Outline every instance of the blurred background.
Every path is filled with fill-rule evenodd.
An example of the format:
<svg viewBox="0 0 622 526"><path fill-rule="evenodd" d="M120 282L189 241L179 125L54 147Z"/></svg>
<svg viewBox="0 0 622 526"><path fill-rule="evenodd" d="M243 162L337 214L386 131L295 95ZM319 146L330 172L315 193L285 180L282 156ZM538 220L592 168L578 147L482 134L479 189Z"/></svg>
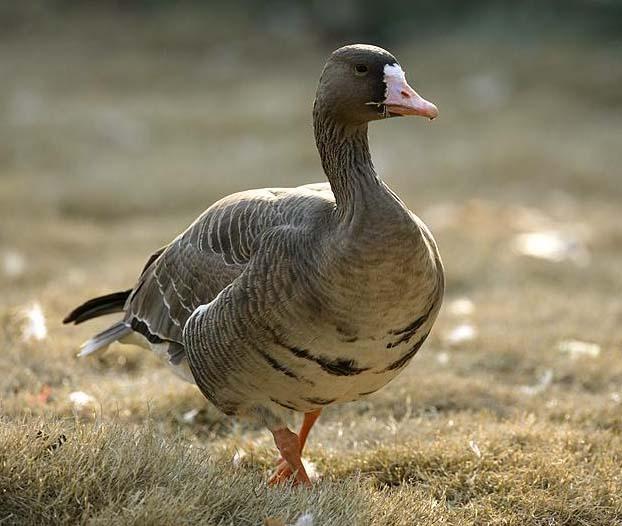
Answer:
<svg viewBox="0 0 622 526"><path fill-rule="evenodd" d="M27 415L48 415L70 437L67 424L76 413L88 421L98 412L140 426L150 419L169 436L181 429L184 438L209 449L271 447L268 434L256 429L249 445L249 431L213 410L193 386L182 384L150 353L116 346L94 358L75 360L78 344L112 321L103 319L75 328L61 326L63 315L88 298L132 286L150 253L171 240L214 201L227 194L252 187L291 186L324 180L313 140L311 110L318 77L330 51L346 43L365 42L388 48L399 60L412 87L440 108L438 120L394 119L369 126L373 160L381 176L430 227L437 239L448 275L445 305L423 350L399 379L366 401L328 409L311 437L311 458L337 477L356 473L364 451L368 470L382 482L393 470L393 453L383 453L386 444L404 444L404 474L412 473L413 502L397 497L404 518L424 494L437 521L437 502L449 502L442 513L474 515L476 523L504 523L509 501L518 524L534 523L534 516L555 517L540 524L612 524L620 519L620 440L622 425L622 2L605 0L511 1L306 1L264 0L243 2L26 0L0 3L0 414L7 415L19 440L25 436L21 424L41 426ZM26 510L46 493L34 483L13 494ZM43 465L31 480L55 479L56 471ZM274 459L264 452L259 458L264 472ZM345 451L347 462L340 468L333 451ZM21 445L5 458L23 459ZM79 470L68 467L65 475L72 481Z"/></svg>
<svg viewBox="0 0 622 526"><path fill-rule="evenodd" d="M311 108L318 77L327 56L335 47L354 42L373 43L390 49L399 59L412 86L441 109L438 120L395 119L370 125L372 153L379 173L434 231L446 264L449 310L441 317L435 339L443 362L451 345L471 345L484 355L463 354L466 370L493 351L499 363L488 366L508 373L508 382L534 381L563 355L542 353L565 338L618 346L622 337L612 330L622 321L620 266L622 258L622 2L580 0L543 2L441 1L331 2L327 1L191 2L147 1L88 2L42 0L0 5L0 305L10 312L22 305L35 305L64 356L70 357L77 343L96 329L92 326L72 332L59 326L63 313L87 297L131 286L150 252L172 239L206 207L228 193L253 187L296 185L324 180L312 136ZM523 349L534 353L531 365ZM454 299L460 314L452 317Z"/></svg>
<svg viewBox="0 0 622 526"><path fill-rule="evenodd" d="M204 208L224 194L251 187L290 186L323 179L313 142L310 113L317 80L326 57L335 47L354 42L367 42L389 48L401 62L413 87L439 106L441 117L433 123L403 119L371 126L371 141L375 163L382 176L437 233L450 273L449 290L472 287L470 272L481 272L481 279L503 279L499 272L489 277L488 256L519 230L556 230L552 237L535 240L536 250L553 252L552 257L586 260L585 242L601 243L604 252L611 248L584 224L591 218L609 228L620 219L622 151L622 2L600 0L533 2L457 1L330 1L176 2L160 0L94 2L36 0L1 3L0 19L0 284L9 285L0 302L22 300L52 281L67 280L74 286L85 283L85 272L99 276L98 285L113 288L131 283L146 254L175 235ZM453 253L462 253L474 236L487 239L473 260L453 260ZM574 223L562 233L556 224ZM510 230L498 232L504 220ZM466 236L451 227L467 228Z"/></svg>
<svg viewBox="0 0 622 526"><path fill-rule="evenodd" d="M251 187L290 186L323 179L313 142L310 113L317 80L326 56L336 47L356 41L388 47L401 62L413 87L439 106L441 117L433 123L403 119L372 125L371 140L375 162L381 175L437 233L450 271L450 289L470 287L469 265L487 275L486 259L495 249L501 221L511 222L502 239L521 230L556 230L554 237L535 239L536 248L585 263L589 217L599 222L610 207L617 214L603 220L617 222L622 189L622 2L600 0L533 2L457 1L317 1L177 2L162 0L92 2L35 0L1 3L0 17L0 280L11 286L0 302L20 301L49 282L67 279L78 285L92 271L106 288L130 284L148 252L168 240L212 202L227 193ZM489 236L473 262L452 259L474 240L452 232L452 225L467 229L466 236ZM562 232L553 226L559 222L576 223Z"/></svg>

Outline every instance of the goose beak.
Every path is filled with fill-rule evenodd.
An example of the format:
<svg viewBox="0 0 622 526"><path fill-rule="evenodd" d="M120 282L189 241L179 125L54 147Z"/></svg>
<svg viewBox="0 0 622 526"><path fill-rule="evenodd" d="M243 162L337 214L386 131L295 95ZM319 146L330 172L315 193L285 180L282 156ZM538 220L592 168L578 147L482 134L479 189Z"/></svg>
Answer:
<svg viewBox="0 0 622 526"><path fill-rule="evenodd" d="M400 66L396 65L386 65L384 71L384 79L386 86L386 94L383 103L386 107L389 113L393 115L411 115L427 117L431 120L437 117L439 112L436 106L419 95L406 81L405 75Z"/></svg>

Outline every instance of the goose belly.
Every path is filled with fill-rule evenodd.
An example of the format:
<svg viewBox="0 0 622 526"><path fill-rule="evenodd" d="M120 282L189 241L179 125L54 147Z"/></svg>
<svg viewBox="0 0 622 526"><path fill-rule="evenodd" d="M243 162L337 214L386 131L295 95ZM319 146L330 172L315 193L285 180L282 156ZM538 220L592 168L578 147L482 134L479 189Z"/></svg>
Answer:
<svg viewBox="0 0 622 526"><path fill-rule="evenodd" d="M281 347L271 355L278 367L263 378L261 385L262 394L267 394L269 401L287 409L307 412L331 404L357 400L378 390L387 384L401 372L416 352L397 348L392 352L387 352L386 346L377 341L369 341L343 346L333 347L332 352L309 349L296 348L294 359L284 354ZM283 370L295 376L295 382L283 377Z"/></svg>
<svg viewBox="0 0 622 526"><path fill-rule="evenodd" d="M294 388L281 388L275 374L274 381L264 384L274 386L270 399L285 407L308 411L328 404L356 400L380 389L398 375L417 353L425 341L436 319L442 300L444 285L442 269L434 260L425 266L418 261L411 264L406 257L405 272L374 272L375 279L368 278L362 273L362 280L357 282L356 286L342 287L336 301L312 305L301 303L293 315L279 319L273 338L271 357L275 361L277 373L281 365L299 380ZM287 321L293 319L305 319L305 324L288 325ZM412 268L415 264L422 270L416 280ZM396 286L396 279L402 286Z"/></svg>
<svg viewBox="0 0 622 526"><path fill-rule="evenodd" d="M424 310L412 316L410 320L383 327L377 334L359 337L344 335L334 323L323 324L319 332L316 326L312 335L305 336L303 331L290 333L289 338L279 337L271 350L271 357L276 365L271 373L272 380L264 382L263 387L270 392L270 400L285 408L308 411L330 404L357 400L378 390L395 378L408 364L424 343L434 322L441 302L435 301ZM295 387L286 388L282 376L283 371L292 373L297 379Z"/></svg>

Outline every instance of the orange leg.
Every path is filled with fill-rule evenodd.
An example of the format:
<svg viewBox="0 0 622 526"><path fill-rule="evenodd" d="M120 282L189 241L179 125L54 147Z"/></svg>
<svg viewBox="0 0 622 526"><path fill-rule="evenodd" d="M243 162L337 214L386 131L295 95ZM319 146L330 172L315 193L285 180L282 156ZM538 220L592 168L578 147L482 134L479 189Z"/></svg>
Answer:
<svg viewBox="0 0 622 526"><path fill-rule="evenodd" d="M277 430L272 431L276 445L279 450L284 461L290 470L290 474L295 474L295 483L301 483L308 486L312 484L310 481L301 460L301 445L298 436L287 428L282 428ZM271 478L269 482L274 483Z"/></svg>
<svg viewBox="0 0 622 526"><path fill-rule="evenodd" d="M303 422L298 436L300 447L300 455L304 447L310 431L312 427L321 414L321 409L319 409L311 412L305 413ZM287 459L282 455L276 471L269 480L269 484L274 484L286 481L288 479L292 476L295 470L292 470L291 466Z"/></svg>
<svg viewBox="0 0 622 526"><path fill-rule="evenodd" d="M320 416L322 410L320 409L307 413L305 413L302 425L299 433L299 437L301 446L301 452L303 450L310 431L314 424Z"/></svg>

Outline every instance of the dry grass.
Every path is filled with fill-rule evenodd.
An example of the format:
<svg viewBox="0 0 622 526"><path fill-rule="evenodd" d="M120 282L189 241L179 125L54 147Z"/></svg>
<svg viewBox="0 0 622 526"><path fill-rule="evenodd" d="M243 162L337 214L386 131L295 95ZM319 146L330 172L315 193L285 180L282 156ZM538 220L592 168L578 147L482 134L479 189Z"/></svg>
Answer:
<svg viewBox="0 0 622 526"><path fill-rule="evenodd" d="M136 349L116 347L93 359L75 360L76 345L107 321L73 330L59 325L63 313L87 297L130 285L150 252L168 240L218 196L246 187L293 185L321 179L309 124L311 98L326 49L295 43L286 51L258 37L225 47L218 40L225 32L203 36L194 24L190 32L124 25L103 17L96 22L68 21L59 27L0 40L0 211L0 524L260 524L269 516L290 524L309 511L316 525L509 524L573 525L622 524L622 287L620 279L622 241L619 131L622 127L620 48L548 39L524 43L449 35L396 49L416 88L440 105L441 118L432 125L407 119L374 125L371 139L377 166L389 182L434 230L448 269L448 299L429 343L396 382L364 402L328 409L312 433L307 455L322 477L312 490L265 487L266 475L276 459L268 433L221 416L193 387L180 382L153 357ZM558 261L519 255L513 249L517 235L530 231L559 233ZM38 301L48 324L42 340L24 337L25 308ZM598 344L599 353L568 354L558 345L569 339ZM451 331L465 323L477 329L473 339L451 340ZM69 398L77 390L91 395L81 407ZM472 311L453 301L460 296L471 299Z"/></svg>

